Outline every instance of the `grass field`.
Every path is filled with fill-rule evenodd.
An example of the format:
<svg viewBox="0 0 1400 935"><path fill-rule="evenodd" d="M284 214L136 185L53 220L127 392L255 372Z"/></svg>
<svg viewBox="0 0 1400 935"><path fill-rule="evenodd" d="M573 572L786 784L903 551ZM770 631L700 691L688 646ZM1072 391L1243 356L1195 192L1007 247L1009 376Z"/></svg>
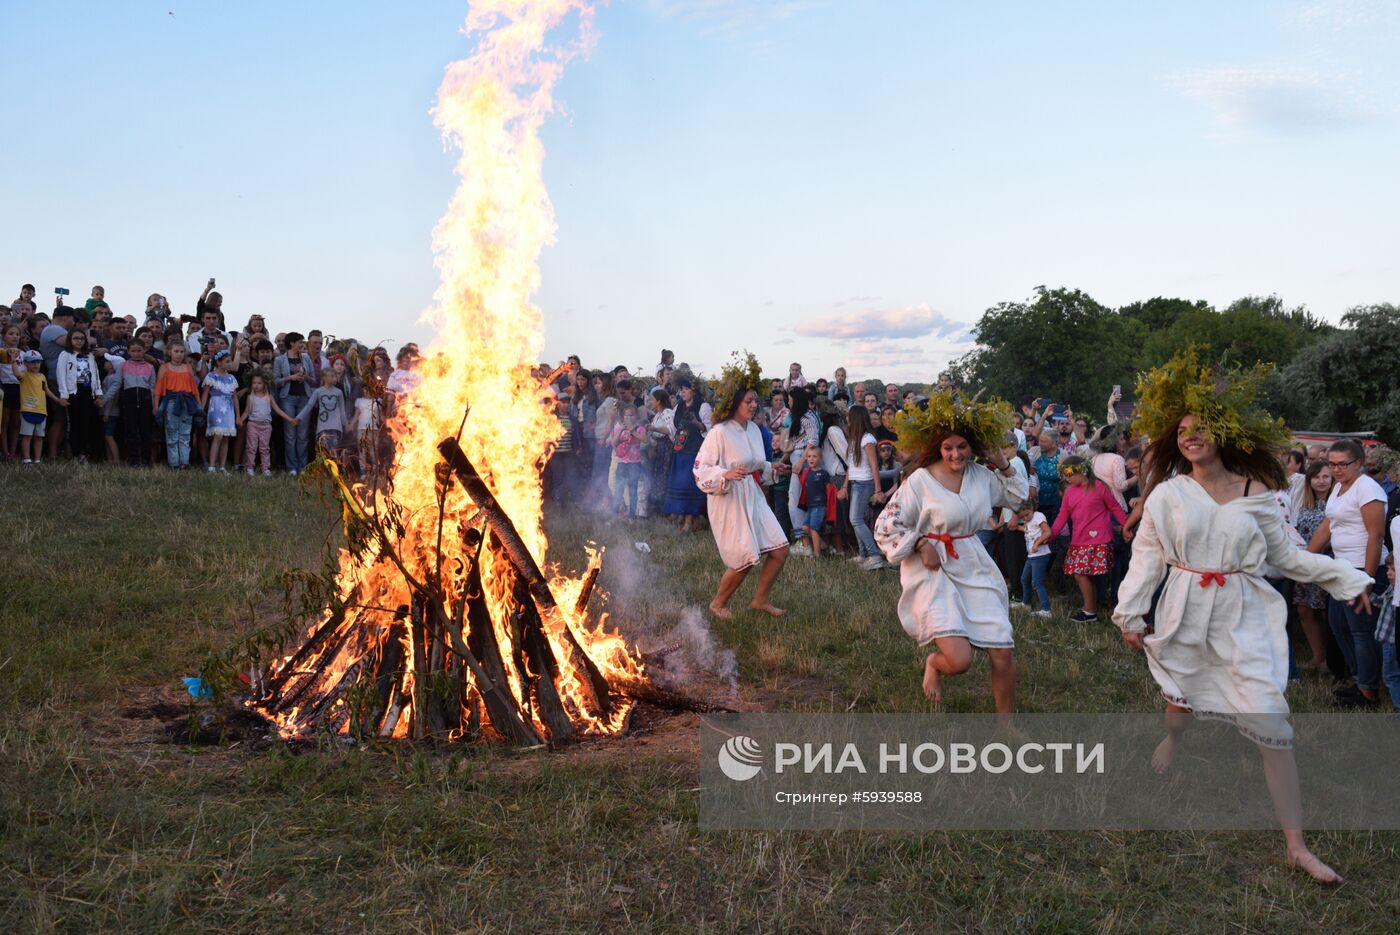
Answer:
<svg viewBox="0 0 1400 935"><path fill-rule="evenodd" d="M34 470L2 466L9 557L0 629L0 931L455 932L643 930L695 931L1394 931L1400 912L1400 834L1313 834L1313 848L1349 877L1340 889L1324 890L1284 867L1278 834L1098 833L788 834L699 832L696 827L697 721L686 715L638 735L549 754L379 747L254 752L241 745L180 746L163 736L146 713L181 702L178 680L276 609L275 573L290 564L311 567L334 530L331 511L287 480L55 466ZM775 595L793 614L777 623L742 612L714 632L739 658L739 697L750 708L930 712L918 689L919 657L892 617L898 581L839 562L792 559ZM708 533L682 538L661 520L598 529L593 520L569 515L552 522L553 560L577 566L590 533L610 546L604 577L614 618L631 630L661 631L708 598L720 566ZM1031 711L1144 711L1160 707L1141 657L1128 653L1109 624L1074 625L1059 617L1017 624L1021 709ZM984 662L949 685L944 710L991 710ZM1319 681L1289 696L1299 710L1323 710L1331 691Z"/></svg>

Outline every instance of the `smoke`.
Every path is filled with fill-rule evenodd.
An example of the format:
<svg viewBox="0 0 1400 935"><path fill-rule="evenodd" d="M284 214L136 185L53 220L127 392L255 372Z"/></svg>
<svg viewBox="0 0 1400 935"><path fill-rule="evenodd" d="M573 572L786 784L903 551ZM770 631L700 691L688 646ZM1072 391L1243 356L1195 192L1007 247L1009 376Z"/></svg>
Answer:
<svg viewBox="0 0 1400 935"><path fill-rule="evenodd" d="M738 698L738 666L736 654L717 638L701 607L684 602L683 591L651 558L649 551L643 551L630 539L610 545L604 556L601 585L606 589L609 624L619 630L645 657L648 675L663 688L706 697Z"/></svg>

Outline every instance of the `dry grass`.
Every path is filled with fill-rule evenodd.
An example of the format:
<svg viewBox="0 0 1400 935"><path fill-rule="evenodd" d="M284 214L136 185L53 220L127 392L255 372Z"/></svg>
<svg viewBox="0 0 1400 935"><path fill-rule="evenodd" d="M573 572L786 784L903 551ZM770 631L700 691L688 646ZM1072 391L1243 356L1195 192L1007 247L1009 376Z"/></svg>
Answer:
<svg viewBox="0 0 1400 935"><path fill-rule="evenodd" d="M366 931L921 931L1388 931L1400 908L1395 834L1317 834L1316 847L1350 875L1341 890L1324 891L1284 868L1277 834L818 834L700 833L696 828L696 773L690 727L551 755L521 757L499 750L323 749L299 753L175 745L123 734L122 708L192 670L269 608L269 577L288 562L312 564L329 529L329 513L286 481L67 468L0 469L10 509L11 569L0 617L0 923L4 931ZM781 623L743 612L715 631L739 656L741 688L751 703L813 710L925 711L917 683L919 657L892 619L897 581L841 562L792 562L776 596L793 610ZM1031 619L1018 626L1023 709L1055 711L1153 710L1157 705L1140 658L1122 651L1110 627ZM719 567L707 534L684 539L659 521L604 529L613 619L644 637L664 636L687 604L704 604ZM593 521L568 516L553 525L558 561L576 565ZM947 710L990 709L984 669L949 687ZM1320 709L1328 698L1319 683L1295 699L1303 709ZM649 558L631 546L646 539Z"/></svg>

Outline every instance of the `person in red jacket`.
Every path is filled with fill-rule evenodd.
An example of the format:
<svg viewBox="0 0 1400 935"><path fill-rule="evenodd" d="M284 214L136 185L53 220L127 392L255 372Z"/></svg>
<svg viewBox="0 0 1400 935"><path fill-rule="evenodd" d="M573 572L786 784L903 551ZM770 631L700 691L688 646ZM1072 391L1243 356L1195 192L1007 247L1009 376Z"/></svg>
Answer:
<svg viewBox="0 0 1400 935"><path fill-rule="evenodd" d="M1075 622L1095 621L1098 615L1097 596L1094 578L1110 571L1113 557L1113 538L1110 515L1121 525L1126 521L1126 514L1106 484L1096 481L1089 460L1079 456L1072 456L1062 460L1059 470L1065 486L1059 513L1048 535L1042 537L1031 551L1059 535L1067 522L1072 523L1071 545L1065 557L1064 571L1073 575L1082 595L1083 607L1069 618Z"/></svg>

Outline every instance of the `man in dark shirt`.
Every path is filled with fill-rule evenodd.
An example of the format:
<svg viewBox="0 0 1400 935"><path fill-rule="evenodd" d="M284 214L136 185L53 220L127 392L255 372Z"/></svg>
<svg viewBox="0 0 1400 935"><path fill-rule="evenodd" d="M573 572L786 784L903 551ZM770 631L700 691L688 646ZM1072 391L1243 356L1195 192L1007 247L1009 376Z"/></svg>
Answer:
<svg viewBox="0 0 1400 935"><path fill-rule="evenodd" d="M878 442L885 441L897 442L897 434L894 428L894 419L898 410L893 406L888 404L881 407L878 414L879 420L872 431Z"/></svg>
<svg viewBox="0 0 1400 935"><path fill-rule="evenodd" d="M107 338L104 345L107 352L124 357L128 352L129 343L131 338L131 324L124 318L112 318L107 329Z"/></svg>

